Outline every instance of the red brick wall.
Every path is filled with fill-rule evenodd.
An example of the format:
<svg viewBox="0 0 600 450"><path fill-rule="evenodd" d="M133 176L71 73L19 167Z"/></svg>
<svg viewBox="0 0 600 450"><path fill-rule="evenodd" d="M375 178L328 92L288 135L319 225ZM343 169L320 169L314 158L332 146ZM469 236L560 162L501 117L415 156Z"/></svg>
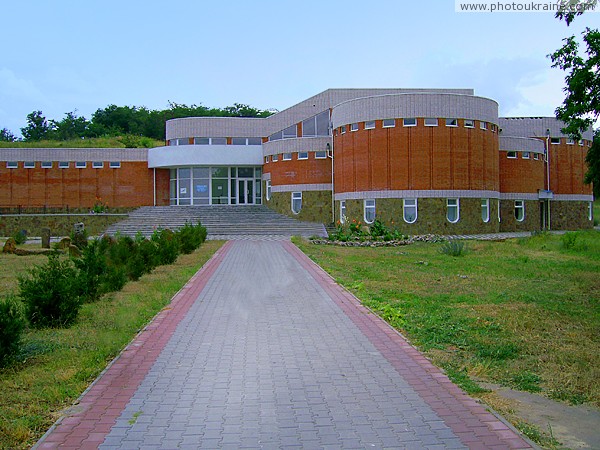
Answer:
<svg viewBox="0 0 600 450"><path fill-rule="evenodd" d="M8 169L4 166L0 168L0 207L15 207L23 204L32 207L59 207L68 206L76 208L87 208L93 206L97 201L101 201L111 207L133 207L153 204L153 170L147 168L147 162L139 162L121 162L121 168L111 169L106 161L103 169L93 169L89 161L85 169L74 168L74 163L67 169L59 169L55 161L52 169L42 169L37 161L35 169L23 169L23 162L19 162L19 169ZM169 205L169 171L164 169L156 169L157 205Z"/></svg>
<svg viewBox="0 0 600 450"><path fill-rule="evenodd" d="M281 153L277 162L271 162L263 165L263 173L271 173L271 182L273 186L282 185L305 184L316 184L331 183L331 158L321 159L315 159L315 153L310 150L308 160L298 160L298 153L292 153L292 160L284 161Z"/></svg>
<svg viewBox="0 0 600 450"><path fill-rule="evenodd" d="M572 145L566 143L566 138L561 138L561 144L550 144L550 182L551 190L556 194L579 194L592 195L592 185L585 185L583 181L587 168L585 161L585 157L589 148L587 140L584 146L580 146L576 143Z"/></svg>
<svg viewBox="0 0 600 450"><path fill-rule="evenodd" d="M424 118L418 118L416 127L402 127L402 119L396 120L396 127L382 128L382 121L377 120L375 129L364 130L364 123L359 123L359 130L354 132L347 130L345 134L337 133L334 137L335 169L335 193L359 191L382 190L440 190L445 189L498 190L498 136L490 130L480 130L478 121L475 121L475 128L464 128L464 120L459 120L459 127L446 127L442 118L437 127L424 127Z"/></svg>
<svg viewBox="0 0 600 450"><path fill-rule="evenodd" d="M517 152L518 159L507 158L507 152L502 151L499 153L500 171L500 191L504 193L536 193L540 190L546 189L545 179L546 180L545 164L543 160L543 155L540 155L539 160L533 159L533 152L528 160L522 158L522 152Z"/></svg>

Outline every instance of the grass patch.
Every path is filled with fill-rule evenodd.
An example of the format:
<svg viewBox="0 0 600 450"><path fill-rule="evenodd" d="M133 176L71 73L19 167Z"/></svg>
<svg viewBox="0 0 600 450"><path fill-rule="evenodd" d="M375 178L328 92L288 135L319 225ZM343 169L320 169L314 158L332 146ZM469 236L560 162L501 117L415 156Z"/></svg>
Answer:
<svg viewBox="0 0 600 450"><path fill-rule="evenodd" d="M600 333L600 233L596 231L577 232L566 238L543 232L529 238L499 242L470 241L468 254L460 258L450 258L440 250L442 244L417 243L403 248L361 248L312 245L306 241L294 240L299 247L337 280L406 336L468 392L478 395L476 381L484 381L542 394L573 403L587 402L600 407Z"/></svg>
<svg viewBox="0 0 600 450"><path fill-rule="evenodd" d="M111 136L107 137L65 140L63 141L47 140L27 142L18 141L16 142L0 142L0 148L125 148L124 138L119 136ZM164 141L160 140L154 140L150 138L144 138L153 143L152 147L164 146Z"/></svg>
<svg viewBox="0 0 600 450"><path fill-rule="evenodd" d="M155 315L159 311L168 304L171 298L212 255L223 243L215 241L207 241L196 251L188 255L181 255L173 265L157 267L152 273L141 277L138 281L127 283L122 291L108 295L96 302L85 304L73 326L67 329L28 330L23 339L23 344L15 365L0 371L0 448L30 448L60 415L62 410L70 406L108 364ZM46 256L19 257L12 255L0 254L0 281L5 292L17 292L16 275L25 273L31 265L46 262Z"/></svg>

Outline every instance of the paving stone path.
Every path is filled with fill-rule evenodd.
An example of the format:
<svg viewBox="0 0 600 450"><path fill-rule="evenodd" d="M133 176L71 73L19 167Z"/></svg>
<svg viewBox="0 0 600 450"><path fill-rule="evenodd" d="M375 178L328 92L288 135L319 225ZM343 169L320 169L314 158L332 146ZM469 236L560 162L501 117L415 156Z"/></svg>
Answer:
<svg viewBox="0 0 600 450"><path fill-rule="evenodd" d="M384 322L370 312L288 241L238 241L228 241L174 298L170 307L162 311L90 388L79 401L39 442L36 448L100 448L105 449L174 448L310 448L345 449L374 448L483 449L532 448L516 432L451 383L446 376Z"/></svg>

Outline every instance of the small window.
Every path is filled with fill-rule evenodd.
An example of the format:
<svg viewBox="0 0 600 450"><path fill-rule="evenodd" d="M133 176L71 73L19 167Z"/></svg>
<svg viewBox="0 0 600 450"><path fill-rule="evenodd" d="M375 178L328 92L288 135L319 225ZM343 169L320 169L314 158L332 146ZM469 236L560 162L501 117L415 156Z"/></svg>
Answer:
<svg viewBox="0 0 600 450"><path fill-rule="evenodd" d="M517 157L517 152L515 151L508 151L507 154L507 158L512 159L516 159Z"/></svg>
<svg viewBox="0 0 600 450"><path fill-rule="evenodd" d="M458 125L458 120L455 118L447 118L445 123L447 127L457 127Z"/></svg>
<svg viewBox="0 0 600 450"><path fill-rule="evenodd" d="M318 159L326 159L327 157L327 152L325 151L316 151L315 154L315 158Z"/></svg>
<svg viewBox="0 0 600 450"><path fill-rule="evenodd" d="M292 160L292 153L283 153L282 160L285 161Z"/></svg>
<svg viewBox="0 0 600 450"><path fill-rule="evenodd" d="M340 129L340 133L342 134L346 133L346 126L341 126Z"/></svg>
<svg viewBox="0 0 600 450"><path fill-rule="evenodd" d="M177 145L177 141L176 139L172 139L170 140L169 141L169 146L175 146Z"/></svg>
<svg viewBox="0 0 600 450"><path fill-rule="evenodd" d="M469 119L465 119L464 122L464 127L467 128L474 128L474 120Z"/></svg>
<svg viewBox="0 0 600 450"><path fill-rule="evenodd" d="M357 131L358 129L358 123L352 123L350 127L350 131Z"/></svg>
<svg viewBox="0 0 600 450"><path fill-rule="evenodd" d="M298 152L298 160L304 160L308 159L308 152Z"/></svg>
<svg viewBox="0 0 600 450"><path fill-rule="evenodd" d="M247 145L247 139L245 138L234 137L233 139L232 137L232 145Z"/></svg>
<svg viewBox="0 0 600 450"><path fill-rule="evenodd" d="M340 201L340 223L342 224L346 223L347 219L346 214L346 204L345 200L341 200L343 201Z"/></svg>
<svg viewBox="0 0 600 450"><path fill-rule="evenodd" d="M302 208L302 192L292 192L292 201L291 208L293 213L298 215Z"/></svg>
<svg viewBox="0 0 600 450"><path fill-rule="evenodd" d="M403 126L405 127L409 127L416 126L417 124L417 119L415 118L404 118L403 121Z"/></svg>
<svg viewBox="0 0 600 450"><path fill-rule="evenodd" d="M86 168L87 165L85 161L78 161L75 163L75 167L78 168Z"/></svg>
<svg viewBox="0 0 600 450"><path fill-rule="evenodd" d="M447 198L447 220L452 223L454 223L458 222L460 217L459 212L460 214L459 207L459 199L453 199L449 198L448 200Z"/></svg>
<svg viewBox="0 0 600 450"><path fill-rule="evenodd" d="M550 140L551 144L560 144L560 138L558 137L551 137Z"/></svg>
<svg viewBox="0 0 600 450"><path fill-rule="evenodd" d="M490 218L490 214L489 205L490 204L489 199L481 199L481 213L482 221L485 223L489 222Z"/></svg>
<svg viewBox="0 0 600 450"><path fill-rule="evenodd" d="M7 161L6 164L6 168L10 169L14 169L18 168L18 162L16 161Z"/></svg>
<svg viewBox="0 0 600 450"><path fill-rule="evenodd" d="M375 127L375 121L366 121L365 124L365 129L374 129Z"/></svg>
<svg viewBox="0 0 600 450"><path fill-rule="evenodd" d="M525 159L530 159L530 152L523 152L522 154L522 158Z"/></svg>
<svg viewBox="0 0 600 450"><path fill-rule="evenodd" d="M480 129L483 130L487 130L488 128L487 122L483 121L480 121Z"/></svg>
<svg viewBox="0 0 600 450"><path fill-rule="evenodd" d="M417 219L417 199L403 199L403 218L405 222L410 223L414 223Z"/></svg>
<svg viewBox="0 0 600 450"><path fill-rule="evenodd" d="M292 125L282 131L282 135L283 139L289 138L293 138L297 137L297 127L296 125Z"/></svg>
<svg viewBox="0 0 600 450"><path fill-rule="evenodd" d="M524 201L522 200L515 200L514 206L514 210L515 218L517 221L521 222L524 220L525 216L525 208Z"/></svg>
<svg viewBox="0 0 600 450"><path fill-rule="evenodd" d="M121 162L119 161L113 161L109 162L109 167L113 169L120 168L121 168Z"/></svg>
<svg viewBox="0 0 600 450"><path fill-rule="evenodd" d="M177 145L188 145L189 143L189 139L187 138L179 138L181 139L177 139Z"/></svg>
<svg viewBox="0 0 600 450"><path fill-rule="evenodd" d="M247 145L262 145L262 139L259 137L253 137L247 139Z"/></svg>
<svg viewBox="0 0 600 450"><path fill-rule="evenodd" d="M41 168L50 169L54 166L53 165L52 161L42 161L41 164Z"/></svg>
<svg viewBox="0 0 600 450"><path fill-rule="evenodd" d="M269 156L265 156L264 158L264 162L265 164L269 163Z"/></svg>
<svg viewBox="0 0 600 450"><path fill-rule="evenodd" d="M58 166L61 169L68 169L70 167L70 163L67 161L59 161Z"/></svg>
<svg viewBox="0 0 600 450"><path fill-rule="evenodd" d="M370 224L374 222L375 220L376 215L375 204L375 200L373 199L365 199L364 202L364 219L366 223Z"/></svg>
<svg viewBox="0 0 600 450"><path fill-rule="evenodd" d="M588 218L591 222L593 219L593 202L590 201L588 204Z"/></svg>
<svg viewBox="0 0 600 450"><path fill-rule="evenodd" d="M102 161L95 161L93 162L92 163L92 167L96 169L103 168L104 165Z"/></svg>
<svg viewBox="0 0 600 450"><path fill-rule="evenodd" d="M33 161L25 161L24 164L24 168L35 168L35 162Z"/></svg>
<svg viewBox="0 0 600 450"><path fill-rule="evenodd" d="M568 144L566 145L574 145L575 143L574 139L570 138L568 138L566 143Z"/></svg>
<svg viewBox="0 0 600 450"><path fill-rule="evenodd" d="M436 127L438 126L438 119L436 118L425 118L424 121L425 126Z"/></svg>
<svg viewBox="0 0 600 450"><path fill-rule="evenodd" d="M384 119L383 122L383 128L394 127L395 127L396 123L395 124L395 119Z"/></svg>
<svg viewBox="0 0 600 450"><path fill-rule="evenodd" d="M583 140L579 140L578 143L579 146L584 146L584 142Z"/></svg>
<svg viewBox="0 0 600 450"><path fill-rule="evenodd" d="M194 144L197 145L209 145L210 143L210 139L208 138L194 138Z"/></svg>
<svg viewBox="0 0 600 450"><path fill-rule="evenodd" d="M274 154L273 156L272 154L272 160L273 162L277 162L279 158L279 155L278 154Z"/></svg>
<svg viewBox="0 0 600 450"><path fill-rule="evenodd" d="M538 153L534 153L533 155L533 159L535 160L539 160L539 155Z"/></svg>
<svg viewBox="0 0 600 450"><path fill-rule="evenodd" d="M491 130L494 134L497 130L497 128L495 124L491 124Z"/></svg>
<svg viewBox="0 0 600 450"><path fill-rule="evenodd" d="M272 189L271 186L271 180L266 180L265 183L265 196L267 201L269 201L271 198Z"/></svg>

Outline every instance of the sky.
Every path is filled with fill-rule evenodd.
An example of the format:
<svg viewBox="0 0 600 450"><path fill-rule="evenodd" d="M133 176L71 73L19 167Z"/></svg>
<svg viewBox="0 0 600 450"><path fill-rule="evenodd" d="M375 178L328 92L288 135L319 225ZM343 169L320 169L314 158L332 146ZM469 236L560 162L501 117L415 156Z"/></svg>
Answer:
<svg viewBox="0 0 600 450"><path fill-rule="evenodd" d="M19 135L29 113L40 109L48 119L60 120L70 110L89 119L94 111L112 104L164 109L171 102L219 107L242 103L261 109L284 109L329 88L474 88L475 94L498 101L500 116L551 116L563 100L564 73L552 67L547 55L560 47L565 36L579 35L585 27L600 28L600 13L589 13L577 18L569 28L551 12L456 13L454 0L381 0L370 2L351 0L162 0L77 0L0 0L2 7L0 74L0 127Z"/></svg>

